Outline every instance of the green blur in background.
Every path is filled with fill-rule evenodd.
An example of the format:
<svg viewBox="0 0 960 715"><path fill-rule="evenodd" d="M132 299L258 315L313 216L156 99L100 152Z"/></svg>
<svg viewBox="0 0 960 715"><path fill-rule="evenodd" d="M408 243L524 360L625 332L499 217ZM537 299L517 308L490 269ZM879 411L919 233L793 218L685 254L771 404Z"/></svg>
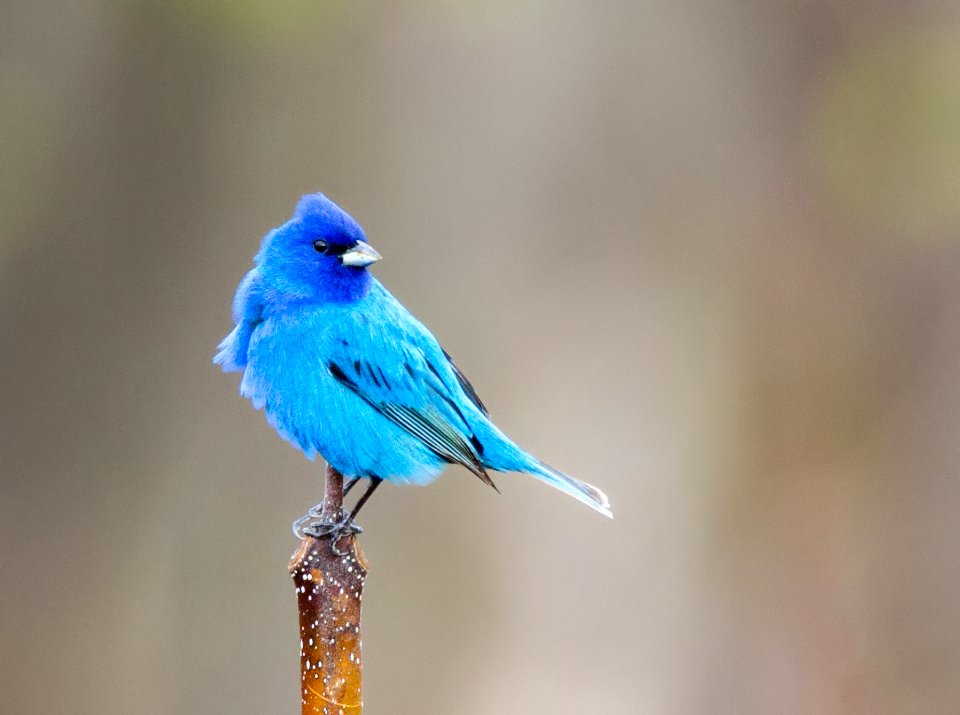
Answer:
<svg viewBox="0 0 960 715"><path fill-rule="evenodd" d="M384 258L375 273L437 336L470 377L501 427L533 453L608 492L617 518L612 523L531 479L502 474L500 496L458 468L427 489L384 487L364 512L362 545L372 566L364 604L365 701L369 712L386 714L775 713L944 713L960 703L960 11L955 1L696 2L692 0L429 2L214 0L0 0L0 711L12 713L293 713L299 708L296 604L285 564L295 545L288 524L320 498L322 470L279 439L209 362L229 323L229 301L265 231L287 219L299 195L321 189L357 217Z"/></svg>

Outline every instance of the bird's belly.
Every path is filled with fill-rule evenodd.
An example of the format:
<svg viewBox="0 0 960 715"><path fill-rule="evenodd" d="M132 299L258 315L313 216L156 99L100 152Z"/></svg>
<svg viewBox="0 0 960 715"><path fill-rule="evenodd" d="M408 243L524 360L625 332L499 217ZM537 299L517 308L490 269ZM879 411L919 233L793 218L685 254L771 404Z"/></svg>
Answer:
<svg viewBox="0 0 960 715"><path fill-rule="evenodd" d="M438 476L446 464L421 442L383 416L358 396L346 389L334 379L322 358L323 350L314 337L278 330L256 336L251 344L248 362L241 385L241 394L249 398L257 409L264 409L266 418L282 437L298 447L312 460L319 453L328 463L346 476L377 477L390 481L414 484L427 484Z"/></svg>

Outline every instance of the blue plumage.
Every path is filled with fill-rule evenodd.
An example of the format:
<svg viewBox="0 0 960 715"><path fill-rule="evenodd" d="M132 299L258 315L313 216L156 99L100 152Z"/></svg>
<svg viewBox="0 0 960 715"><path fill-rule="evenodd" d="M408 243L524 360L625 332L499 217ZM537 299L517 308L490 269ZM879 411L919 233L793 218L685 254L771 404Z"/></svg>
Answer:
<svg viewBox="0 0 960 715"><path fill-rule="evenodd" d="M348 215L321 193L302 197L291 220L266 234L252 270L240 282L233 305L234 329L221 343L214 361L226 371L243 372L239 392L264 412L270 425L312 459L318 454L344 475L423 485L435 479L447 464L458 463L492 485L486 470L517 471L532 474L610 517L608 498L598 489L552 469L519 448L494 425L472 387L434 338L367 270L380 256L366 242L362 228Z"/></svg>

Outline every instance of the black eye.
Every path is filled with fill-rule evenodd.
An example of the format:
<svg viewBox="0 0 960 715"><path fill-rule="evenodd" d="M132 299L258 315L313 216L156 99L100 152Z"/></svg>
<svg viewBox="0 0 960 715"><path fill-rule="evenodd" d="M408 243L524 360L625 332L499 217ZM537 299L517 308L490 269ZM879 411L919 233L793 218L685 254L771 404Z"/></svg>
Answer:
<svg viewBox="0 0 960 715"><path fill-rule="evenodd" d="M313 244L314 249L319 253L325 253L328 248L328 243L323 240L316 240Z"/></svg>

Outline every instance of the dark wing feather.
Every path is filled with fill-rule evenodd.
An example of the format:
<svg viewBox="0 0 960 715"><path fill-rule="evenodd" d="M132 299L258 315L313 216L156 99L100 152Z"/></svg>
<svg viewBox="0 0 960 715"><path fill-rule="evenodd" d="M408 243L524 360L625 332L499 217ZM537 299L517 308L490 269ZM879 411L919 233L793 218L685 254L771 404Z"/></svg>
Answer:
<svg viewBox="0 0 960 715"><path fill-rule="evenodd" d="M444 356L454 372L459 383L464 392L483 415L489 416L489 412L481 400L476 391L465 375L459 369L449 354L444 350L442 350Z"/></svg>
<svg viewBox="0 0 960 715"><path fill-rule="evenodd" d="M429 449L447 462L461 464L484 482L499 491L480 462L476 452L468 441L435 409L429 406L418 408L377 398L372 395L383 390L366 390L355 380L351 378L334 362L328 362L328 368L335 379L362 399L378 412L421 442ZM378 380L376 386L381 387Z"/></svg>

